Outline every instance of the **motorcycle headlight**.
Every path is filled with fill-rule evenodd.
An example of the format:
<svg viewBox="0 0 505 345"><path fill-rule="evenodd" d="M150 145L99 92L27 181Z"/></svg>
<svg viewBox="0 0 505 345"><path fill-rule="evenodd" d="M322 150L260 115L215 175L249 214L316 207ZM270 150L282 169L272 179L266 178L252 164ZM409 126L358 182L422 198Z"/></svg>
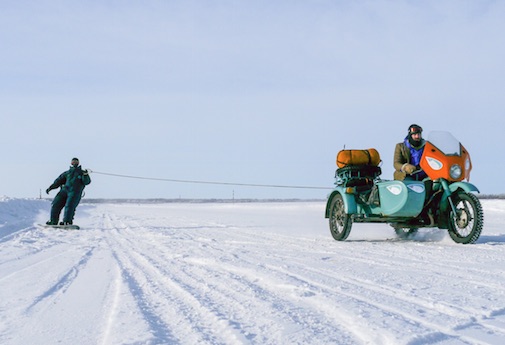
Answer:
<svg viewBox="0 0 505 345"><path fill-rule="evenodd" d="M462 170L460 166L456 164L455 164L451 166L450 171L450 177L454 179L458 179L460 178L462 174Z"/></svg>

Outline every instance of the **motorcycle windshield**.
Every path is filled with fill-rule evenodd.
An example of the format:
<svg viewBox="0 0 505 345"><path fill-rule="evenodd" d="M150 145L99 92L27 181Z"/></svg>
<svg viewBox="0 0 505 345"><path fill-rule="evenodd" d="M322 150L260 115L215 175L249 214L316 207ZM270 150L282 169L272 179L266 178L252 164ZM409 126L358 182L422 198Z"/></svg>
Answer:
<svg viewBox="0 0 505 345"><path fill-rule="evenodd" d="M434 131L429 133L427 140L430 142L442 152L448 156L456 155L461 156L461 147L460 143L451 133L444 131Z"/></svg>
<svg viewBox="0 0 505 345"><path fill-rule="evenodd" d="M442 178L452 181L460 181L463 179L469 179L472 166L469 153L451 133L443 131L434 131L428 135L422 158L420 164L421 169L428 175L428 177L434 180Z"/></svg>

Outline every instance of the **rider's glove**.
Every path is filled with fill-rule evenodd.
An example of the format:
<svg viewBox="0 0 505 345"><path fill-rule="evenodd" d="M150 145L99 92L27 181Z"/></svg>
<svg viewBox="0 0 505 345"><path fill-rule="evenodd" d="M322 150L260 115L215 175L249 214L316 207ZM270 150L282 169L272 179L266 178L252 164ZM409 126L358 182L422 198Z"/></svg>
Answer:
<svg viewBox="0 0 505 345"><path fill-rule="evenodd" d="M407 163L402 166L402 171L410 175L411 174L416 170L416 167L413 165Z"/></svg>
<svg viewBox="0 0 505 345"><path fill-rule="evenodd" d="M46 190L46 194L50 194L49 193L51 189L49 188L47 189Z"/></svg>
<svg viewBox="0 0 505 345"><path fill-rule="evenodd" d="M88 170L83 170L83 175L88 175Z"/></svg>

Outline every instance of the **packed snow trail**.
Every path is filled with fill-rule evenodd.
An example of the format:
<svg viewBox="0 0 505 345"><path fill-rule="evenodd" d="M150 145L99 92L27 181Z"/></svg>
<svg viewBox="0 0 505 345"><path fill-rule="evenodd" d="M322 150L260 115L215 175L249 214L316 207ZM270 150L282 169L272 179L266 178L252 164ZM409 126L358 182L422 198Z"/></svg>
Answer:
<svg viewBox="0 0 505 345"><path fill-rule="evenodd" d="M441 230L422 230L413 241L397 240L393 229L386 225L355 224L348 241L338 242L332 240L324 214L325 202L247 203L99 204L79 206L76 221L83 229L76 231L37 228L32 224L46 221L50 204L34 200L0 200L0 216L12 215L0 228L0 343L7 344L400 344L502 344L505 337L505 229L505 201L483 200L486 224L480 240L474 245L457 245Z"/></svg>

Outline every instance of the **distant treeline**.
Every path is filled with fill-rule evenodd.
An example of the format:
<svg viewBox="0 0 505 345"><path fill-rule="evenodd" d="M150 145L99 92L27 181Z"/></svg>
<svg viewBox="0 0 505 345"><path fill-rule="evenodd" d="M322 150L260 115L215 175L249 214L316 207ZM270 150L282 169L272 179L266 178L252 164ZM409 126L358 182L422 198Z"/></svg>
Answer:
<svg viewBox="0 0 505 345"><path fill-rule="evenodd" d="M326 201L326 199L298 199L294 198L290 199L277 199L273 198L267 199L222 199L216 198L202 199L168 198L148 198L144 199L136 198L109 198L97 199L99 198L92 199L84 198L81 202L94 204L101 203L138 203L142 204L177 203L245 203L292 202L317 202ZM505 199L505 194L475 194L480 199Z"/></svg>
<svg viewBox="0 0 505 345"><path fill-rule="evenodd" d="M505 199L505 194L481 194L483 195L477 194L478 198L483 199Z"/></svg>
<svg viewBox="0 0 505 345"><path fill-rule="evenodd" d="M115 199L90 199L86 198L81 201L84 203L90 203L94 204L99 203L139 203L143 204L176 203L247 203L270 202L315 202L326 201L323 199L220 199L216 198L204 199L185 199L181 198L171 199L159 198L137 199L133 199L127 198L123 199L119 198Z"/></svg>

